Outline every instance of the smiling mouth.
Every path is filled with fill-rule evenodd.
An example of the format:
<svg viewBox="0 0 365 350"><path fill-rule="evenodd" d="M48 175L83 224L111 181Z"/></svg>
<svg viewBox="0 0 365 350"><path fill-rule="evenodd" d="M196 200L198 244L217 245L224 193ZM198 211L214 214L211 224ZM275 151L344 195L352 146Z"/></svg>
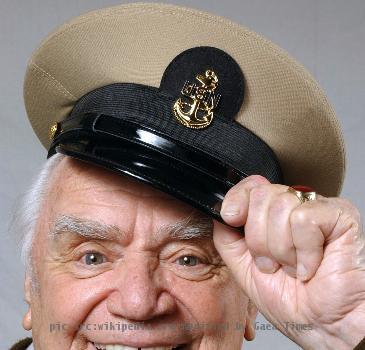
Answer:
<svg viewBox="0 0 365 350"><path fill-rule="evenodd" d="M185 349L184 345L176 345L164 346L144 347L133 347L117 344L107 344L93 343L93 344L97 350L183 350Z"/></svg>

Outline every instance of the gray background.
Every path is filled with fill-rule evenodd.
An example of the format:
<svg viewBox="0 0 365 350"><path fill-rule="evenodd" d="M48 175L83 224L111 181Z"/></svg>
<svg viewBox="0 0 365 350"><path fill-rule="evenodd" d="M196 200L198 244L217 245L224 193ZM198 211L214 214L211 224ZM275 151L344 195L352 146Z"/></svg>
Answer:
<svg viewBox="0 0 365 350"><path fill-rule="evenodd" d="M324 88L338 115L343 127L347 148L348 165L347 175L342 196L351 199L364 214L365 206L363 202L365 191L363 171L365 170L363 141L365 137L365 70L364 66L365 42L365 0L234 0L218 1L198 0L194 1L180 0L169 2L203 9L229 18L244 25L274 41L296 58L311 72ZM33 134L30 126L27 121L22 98L22 85L27 60L40 41L54 28L70 18L93 9L118 4L124 1L100 0L0 0L0 147L1 151L0 174L0 224L0 341L0 349L6 349L18 338L27 334L22 328L21 323L22 316L26 309L22 292L23 268L20 263L17 245L8 230L10 217L17 200L25 190L45 158L45 151ZM270 347L276 347L282 349L298 349L296 345L276 331L258 331L256 341L247 344L246 349L264 349ZM259 317L260 324L267 322Z"/></svg>

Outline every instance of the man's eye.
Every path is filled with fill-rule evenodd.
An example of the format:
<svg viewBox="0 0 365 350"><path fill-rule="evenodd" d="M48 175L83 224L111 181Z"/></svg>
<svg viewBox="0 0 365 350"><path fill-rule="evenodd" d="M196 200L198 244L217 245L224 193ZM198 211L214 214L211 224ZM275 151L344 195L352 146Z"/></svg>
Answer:
<svg viewBox="0 0 365 350"><path fill-rule="evenodd" d="M104 263L106 260L103 254L96 252L89 252L84 255L85 263L87 265L96 265Z"/></svg>
<svg viewBox="0 0 365 350"><path fill-rule="evenodd" d="M200 259L198 257L189 255L186 255L181 257L177 260L178 264L185 266L195 266L201 263Z"/></svg>

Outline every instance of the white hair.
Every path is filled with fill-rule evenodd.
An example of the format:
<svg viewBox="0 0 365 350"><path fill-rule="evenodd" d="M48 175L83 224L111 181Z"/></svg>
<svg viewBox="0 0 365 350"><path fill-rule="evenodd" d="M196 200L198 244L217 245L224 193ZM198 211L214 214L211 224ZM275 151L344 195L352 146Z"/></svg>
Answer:
<svg viewBox="0 0 365 350"><path fill-rule="evenodd" d="M61 154L55 154L45 162L40 171L33 181L28 191L22 197L15 211L12 222L12 230L21 242L21 259L25 267L33 282L33 278L32 251L32 246L42 204L48 189L52 172L62 159L64 156Z"/></svg>
<svg viewBox="0 0 365 350"><path fill-rule="evenodd" d="M61 154L55 154L45 162L38 175L37 175L29 189L24 195L20 203L16 208L12 223L12 229L16 237L20 240L21 250L21 259L32 282L33 287L37 287L38 283L35 274L32 256L32 247L39 217L43 201L48 192L50 180L53 171L60 162L65 156ZM185 220L169 226L170 231L173 231L175 236L181 239L187 239L199 237L208 237L212 235L213 225L212 219L205 215L189 215ZM93 225L93 231L96 229Z"/></svg>

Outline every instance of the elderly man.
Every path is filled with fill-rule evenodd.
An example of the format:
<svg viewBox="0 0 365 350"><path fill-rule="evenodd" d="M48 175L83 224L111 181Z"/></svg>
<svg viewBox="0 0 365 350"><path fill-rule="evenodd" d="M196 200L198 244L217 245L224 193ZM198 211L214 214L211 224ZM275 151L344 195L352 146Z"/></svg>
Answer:
<svg viewBox="0 0 365 350"><path fill-rule="evenodd" d="M28 217L22 215L27 231L24 238L23 257L26 263L25 298L30 307L23 319L24 328L31 331L34 350L166 349L193 350L240 349L244 338L251 341L255 335L253 324L258 310L283 333L305 349L353 349L365 335L365 264L364 240L359 213L349 201L335 197L340 192L344 175L344 154L342 137L334 114L320 88L304 69L273 44L242 27L223 19L193 10L168 5L148 4L131 4L95 11L71 20L49 36L30 59L25 81L25 100L27 112L35 132L48 151L48 160L26 200ZM32 340L25 340L13 348L26 349ZM298 182L312 187L295 186Z"/></svg>

